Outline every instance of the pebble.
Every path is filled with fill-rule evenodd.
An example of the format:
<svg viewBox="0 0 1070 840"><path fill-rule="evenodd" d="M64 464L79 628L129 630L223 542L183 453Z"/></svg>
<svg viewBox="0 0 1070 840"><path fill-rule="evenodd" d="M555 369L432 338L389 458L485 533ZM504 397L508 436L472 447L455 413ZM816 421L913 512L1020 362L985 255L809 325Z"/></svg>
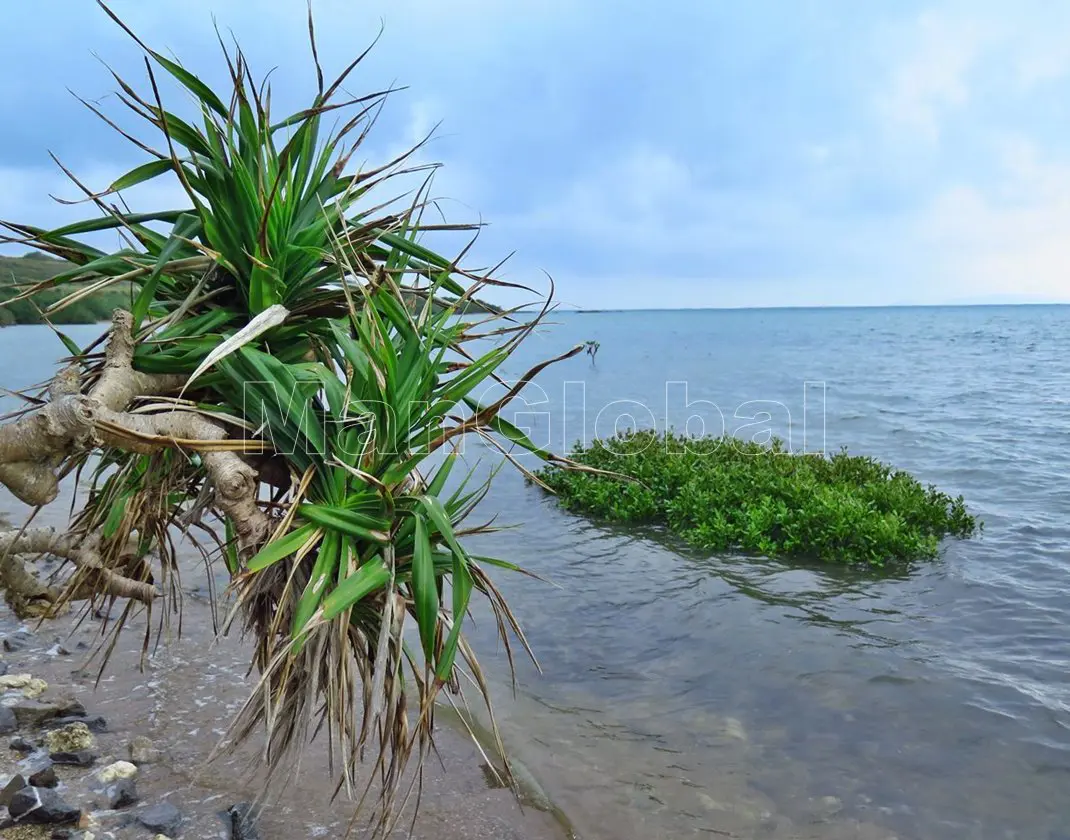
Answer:
<svg viewBox="0 0 1070 840"><path fill-rule="evenodd" d="M137 736L129 743L129 750L131 761L136 764L147 764L157 762L162 758L162 751L157 748L152 740L144 736Z"/></svg>
<svg viewBox="0 0 1070 840"><path fill-rule="evenodd" d="M10 707L0 705L0 734L9 734L18 730L18 721L15 713Z"/></svg>
<svg viewBox="0 0 1070 840"><path fill-rule="evenodd" d="M78 827L96 832L102 838L109 837L114 838L114 832L120 831L136 823L133 815L130 811L96 810ZM143 840L144 836L140 831L135 835L139 840ZM129 833L125 833L128 838Z"/></svg>
<svg viewBox="0 0 1070 840"><path fill-rule="evenodd" d="M172 834L176 832L182 820L181 812L173 805L167 802L163 802L143 810L137 817L138 822L151 831Z"/></svg>
<svg viewBox="0 0 1070 840"><path fill-rule="evenodd" d="M92 766L95 762L97 758L96 754L91 750L84 750L55 752L50 754L50 757L55 764L60 765L64 765L86 767Z"/></svg>
<svg viewBox="0 0 1070 840"><path fill-rule="evenodd" d="M9 749L19 752L33 752L36 748L34 744L23 736L16 736L9 741Z"/></svg>
<svg viewBox="0 0 1070 840"><path fill-rule="evenodd" d="M59 714L61 707L54 703L44 702L33 699L26 699L16 696L15 701L9 705L15 715L20 727L36 727L41 725L46 721L54 718Z"/></svg>
<svg viewBox="0 0 1070 840"><path fill-rule="evenodd" d="M52 760L46 759L46 763L39 767L29 778L30 785L37 787L54 788L58 783L56 774Z"/></svg>
<svg viewBox="0 0 1070 840"><path fill-rule="evenodd" d="M232 829L231 840L261 840L261 836L253 814L254 810L253 806L248 803L239 803L232 806L228 812L231 818Z"/></svg>
<svg viewBox="0 0 1070 840"><path fill-rule="evenodd" d="M83 716L63 716L44 722L43 727L49 729L63 727L73 724L82 724L88 728L91 732L102 733L107 731L107 722L101 715L95 715L91 717Z"/></svg>
<svg viewBox="0 0 1070 840"><path fill-rule="evenodd" d="M14 795L27 786L27 782L24 776L20 774L15 774L0 792L0 805L9 806Z"/></svg>
<svg viewBox="0 0 1070 840"><path fill-rule="evenodd" d="M3 643L3 649L8 652L13 652L21 650L26 647L27 643L30 641L30 637L20 632L4 638Z"/></svg>
<svg viewBox="0 0 1070 840"><path fill-rule="evenodd" d="M21 674L6 674L0 677L0 689L7 690L11 689L18 690L27 698L35 698L47 690L48 686L46 682L27 673Z"/></svg>
<svg viewBox="0 0 1070 840"><path fill-rule="evenodd" d="M108 808L113 810L123 808L136 803L140 798L137 792L135 780L129 778L120 778L105 788L103 800Z"/></svg>
<svg viewBox="0 0 1070 840"><path fill-rule="evenodd" d="M97 778L102 782L107 784L120 779L132 779L138 775L138 768L132 763L125 761L118 761L100 769L97 774Z"/></svg>
<svg viewBox="0 0 1070 840"><path fill-rule="evenodd" d="M78 717L83 718L87 716L87 711L85 707L80 701L73 700L67 702L62 708L60 712L60 716L65 717Z"/></svg>

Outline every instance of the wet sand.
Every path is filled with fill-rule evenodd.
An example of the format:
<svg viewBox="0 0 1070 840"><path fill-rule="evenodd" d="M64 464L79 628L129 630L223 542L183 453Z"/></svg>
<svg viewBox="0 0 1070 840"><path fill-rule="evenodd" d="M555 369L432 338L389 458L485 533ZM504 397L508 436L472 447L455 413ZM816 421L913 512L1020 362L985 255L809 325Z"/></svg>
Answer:
<svg viewBox="0 0 1070 840"><path fill-rule="evenodd" d="M110 731L98 736L100 760L128 759L128 743L137 736L149 737L166 755L166 760L144 767L136 783L144 805L167 799L184 813L185 821L178 840L231 837L224 813L231 804L255 800L263 787L249 769L260 766L259 743L251 743L238 752L206 763L236 712L248 697L257 675L246 676L250 660L249 648L234 631L228 638L216 636L204 563L190 550L182 560L183 607L181 636L176 617L141 671L139 665L146 621L144 613L130 621L98 685L96 663L85 666L89 655L100 643L104 622L95 616L83 617L83 604L76 603L70 614L45 622L19 620L0 598L0 638L25 627L34 634L22 650L0 653L11 674L28 672L49 682L47 697L71 697L83 703L90 715L103 715ZM518 802L511 791L493 785L480 751L459 728L451 728L443 714L435 735L438 754L425 762L423 791L417 820L404 819L395 836L407 836L411 824L415 840L567 840L571 833L559 814ZM326 739L321 736L308 747L302 760L261 811L262 840L296 840L345 837L355 805L343 795L331 802L337 778L329 772ZM62 528L71 500L71 482L64 484L56 502L41 511L34 524ZM0 487L0 529L23 522L29 510ZM0 745L0 773L11 774L15 757ZM43 576L57 567L48 561L27 566ZM128 835L119 830L114 837L146 837L144 828L135 828ZM216 568L216 592L225 586L226 572ZM71 652L65 655L53 652L58 643ZM370 832L354 830L352 837L364 837Z"/></svg>
<svg viewBox="0 0 1070 840"><path fill-rule="evenodd" d="M77 647L97 642L103 622L91 617L75 630L76 615L41 624L22 624L36 633L21 650L0 654L12 673L31 673L48 681L50 689L41 699L71 697L82 701L90 715L103 715L109 731L97 736L100 761L128 759L128 743L136 736L148 736L165 755L160 761L143 767L136 783L144 806L167 800L180 809L186 819L178 839L230 838L229 827L222 815L231 804L253 800L261 789L249 772L258 762L255 748L205 764L235 711L248 695L246 648L233 638L215 643L207 604L197 599L186 599L183 637L159 648L142 673L137 667L142 637L135 627L128 628L99 686L94 688L96 670L82 670L88 652ZM563 840L568 832L551 813L518 804L509 791L490 787L478 751L465 737L443 725L436 737L442 763L432 757L426 764L423 798L412 836L424 840ZM333 781L327 767L325 743L320 738L309 747L302 765L294 769L262 811L260 825L264 839L343 838L353 812L353 804L342 797L332 804ZM13 633L21 624L5 606L0 606L0 632ZM73 790L92 770L62 768ZM17 753L2 755L2 773L16 772ZM116 838L145 836L145 828L113 829ZM407 819L395 835L406 836L409 825ZM70 653L56 653L57 639ZM111 822L105 814L102 826L107 829Z"/></svg>

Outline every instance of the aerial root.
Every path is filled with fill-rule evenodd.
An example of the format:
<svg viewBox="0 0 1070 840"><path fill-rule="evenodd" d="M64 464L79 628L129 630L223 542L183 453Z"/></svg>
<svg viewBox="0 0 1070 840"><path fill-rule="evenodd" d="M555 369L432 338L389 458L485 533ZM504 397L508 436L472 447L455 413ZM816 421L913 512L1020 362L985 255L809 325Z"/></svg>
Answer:
<svg viewBox="0 0 1070 840"><path fill-rule="evenodd" d="M224 428L201 414L177 407L157 413L134 413L127 410L137 399L178 393L186 381L186 376L150 374L134 370L133 318L127 310L115 310L102 368L92 374L95 379L85 391L77 366L60 371L48 389L49 401L34 411L0 427L0 482L25 504L41 507L57 499L60 468L71 455L89 448L112 447L145 455L167 448L189 447L192 442L220 442L228 439ZM65 558L85 572L81 579L96 591L150 603L159 593L151 583L128 578L105 565L101 557L99 535L63 535L46 528L0 533L0 560L21 554L50 554ZM271 533L271 520L258 503L259 478L256 469L235 451L211 449L202 453L206 474L214 490L214 504L234 525L240 552L245 558L255 552Z"/></svg>

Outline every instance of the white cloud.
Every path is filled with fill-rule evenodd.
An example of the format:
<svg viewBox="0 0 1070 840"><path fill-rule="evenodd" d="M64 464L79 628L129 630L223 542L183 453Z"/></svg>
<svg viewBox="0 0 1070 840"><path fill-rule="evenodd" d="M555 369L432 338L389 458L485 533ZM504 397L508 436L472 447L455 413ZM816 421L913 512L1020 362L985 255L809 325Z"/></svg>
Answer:
<svg viewBox="0 0 1070 840"><path fill-rule="evenodd" d="M53 200L50 195L71 201L84 196L58 168L22 168L0 167L0 219L46 228L51 228L102 215L91 202L65 206ZM177 179L160 178L123 192L123 196L133 212L178 209L191 206ZM73 173L90 189L103 190L128 168L114 163L97 163ZM103 247L117 246L118 234L107 233L86 240ZM29 249L20 245L0 245L0 253L20 254Z"/></svg>
<svg viewBox="0 0 1070 840"><path fill-rule="evenodd" d="M909 31L910 45L904 59L895 66L877 100L878 110L886 122L899 129L919 133L929 141L936 142L940 139L942 118L947 110L966 105L971 96L969 75L992 36L986 23L975 16L960 16L927 10L918 17Z"/></svg>
<svg viewBox="0 0 1070 840"><path fill-rule="evenodd" d="M1070 176L1060 157L1066 143L1054 83L1070 71L1070 7L1028 0L1013 8L992 0L931 0L927 12L830 6L813 29L809 16L771 53L759 7L712 5L706 19L681 2L661 33L651 29L654 18L599 0L581 7L554 0L430 2L314 0L326 72L336 70L374 35L381 15L387 24L383 40L352 79L355 91L399 81L415 88L390 102L385 119L353 161L377 165L421 138L442 117L441 139L421 150L418 162L446 159L432 192L455 200L446 206L451 221L487 217L491 223L472 258L486 264L519 246L509 279L538 283L538 268L553 273L565 298L586 305L673 305L942 302L971 294L1028 293L1065 297L1063 222L1070 224ZM172 0L151 4L115 1L151 43L169 47L215 82L223 69L206 34L212 7L224 27L233 23L258 72L277 62L277 109L310 85L303 3L193 0L192 12L174 18ZM111 86L101 70L49 42L76 43L79 28L92 18L91 42L108 58L136 60L136 53L101 15L81 8L39 36L55 55L53 88L70 81L91 96ZM0 216L53 225L93 210L57 208L46 193L73 194L61 175L45 169L16 170L13 155L0 170ZM680 21L701 19L725 35L720 48L701 55L680 49ZM91 154L87 182L103 187L118 169L101 158L126 154L82 139L64 154ZM21 10L22 53L8 57L13 67L26 65L37 48L41 11ZM637 53L626 48L641 37L649 41L643 72L649 91L630 73ZM39 130L22 141L24 148L42 147L48 111L40 110L24 123ZM136 196L139 207L182 203L176 192ZM832 61L813 49L831 31L843 42ZM601 38L606 13L620 21L620 33ZM773 54L784 67L800 69L783 80L770 69ZM761 102L779 118L766 123L751 103ZM685 96L671 95L684 79Z"/></svg>
<svg viewBox="0 0 1070 840"><path fill-rule="evenodd" d="M1001 154L1002 175L988 190L971 185L952 186L938 194L918 220L917 242L934 256L935 270L945 278L946 287L964 297L1008 295L1070 302L1070 165L1045 159L1027 139L1011 137L1004 142Z"/></svg>

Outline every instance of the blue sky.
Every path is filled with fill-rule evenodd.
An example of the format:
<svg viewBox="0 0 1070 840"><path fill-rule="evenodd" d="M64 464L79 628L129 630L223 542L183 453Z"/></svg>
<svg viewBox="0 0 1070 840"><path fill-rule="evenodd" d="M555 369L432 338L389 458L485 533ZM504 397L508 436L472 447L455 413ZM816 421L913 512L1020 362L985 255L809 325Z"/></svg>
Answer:
<svg viewBox="0 0 1070 840"><path fill-rule="evenodd" d="M563 303L587 307L662 307L936 303L1070 299L1070 3L993 1L916 3L911 0L747 0L669 0L658 5L630 0L393 0L315 0L322 57L329 73L362 49L384 23L385 34L350 88L364 92L395 82L410 87L393 97L366 151L369 165L443 123L426 156L445 163L435 182L452 219L490 222L476 248L477 261L491 264L515 249L503 276L542 287L548 272ZM47 194L72 195L46 154L50 149L95 187L141 160L72 98L67 87L116 111L110 78L93 53L131 75L137 73L138 51L89 0L47 1L5 8L0 97L0 217L49 225L69 217ZM219 80L222 69L211 17L235 31L258 72L273 68L276 108L305 104L314 84L305 36L303 0L115 0L113 5L153 46L169 49L197 73ZM163 186L132 196L138 206L175 202L178 189Z"/></svg>

